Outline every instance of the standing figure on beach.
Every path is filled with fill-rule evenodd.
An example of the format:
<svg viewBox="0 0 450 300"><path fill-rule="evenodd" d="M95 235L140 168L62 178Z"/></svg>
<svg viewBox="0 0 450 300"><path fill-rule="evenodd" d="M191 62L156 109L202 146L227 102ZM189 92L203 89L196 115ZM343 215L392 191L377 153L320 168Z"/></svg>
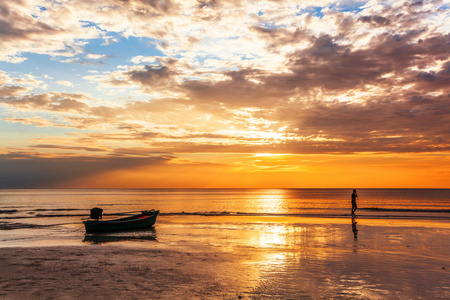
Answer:
<svg viewBox="0 0 450 300"><path fill-rule="evenodd" d="M352 208L351 214L354 215L357 208L356 199L358 197L357 194L356 189L353 189L353 192L351 196Z"/></svg>

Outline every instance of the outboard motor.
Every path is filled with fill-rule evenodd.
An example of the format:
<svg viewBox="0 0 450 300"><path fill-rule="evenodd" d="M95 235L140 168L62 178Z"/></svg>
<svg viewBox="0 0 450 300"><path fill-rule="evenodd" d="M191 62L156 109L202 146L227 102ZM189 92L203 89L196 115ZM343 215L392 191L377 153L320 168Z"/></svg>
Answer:
<svg viewBox="0 0 450 300"><path fill-rule="evenodd" d="M90 210L90 218L93 219L102 219L102 217L103 209L96 207Z"/></svg>

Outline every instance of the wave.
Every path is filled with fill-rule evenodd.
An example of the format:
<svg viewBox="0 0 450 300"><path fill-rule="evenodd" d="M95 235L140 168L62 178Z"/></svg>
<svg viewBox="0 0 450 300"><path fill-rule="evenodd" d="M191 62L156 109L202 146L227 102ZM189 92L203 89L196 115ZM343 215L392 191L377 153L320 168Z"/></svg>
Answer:
<svg viewBox="0 0 450 300"><path fill-rule="evenodd" d="M218 211L204 212L160 212L160 215L168 217L173 216L217 217L221 219L214 219L213 222L226 222L227 218L234 217L242 217L242 222L246 223L251 222L271 222L269 218L273 218L273 222L277 222L277 218L285 217L292 218L293 223L297 223L295 218L298 218L298 223L302 223L302 218L329 218L344 219L353 218L346 210L342 209L340 213L334 210L303 213L259 213ZM39 214L26 216L22 215L13 216L9 215L0 217L0 230L29 229L41 229L41 228L72 224L81 224L81 220L89 218L87 213L81 214ZM398 209L376 208L362 208L361 213L357 213L355 217L359 219L392 219L419 220L450 221L450 210L444 209ZM66 223L55 224L32 224L32 219L43 218L52 219L56 217L63 218L67 218ZM126 215L128 213L112 213L108 214L104 214L105 219L118 217ZM21 219L27 219L26 223L19 223ZM204 218L205 222L210 222L211 219ZM79 209L73 209L74 212ZM202 219L197 221L201 223ZM182 218L179 222L183 222ZM251 217L252 219L244 218ZM42 221L37 222L42 223Z"/></svg>
<svg viewBox="0 0 450 300"><path fill-rule="evenodd" d="M0 210L0 214L12 214L18 212L18 210L14 209L12 210Z"/></svg>
<svg viewBox="0 0 450 300"><path fill-rule="evenodd" d="M412 209L406 208L408 209L392 208L381 208L373 207L371 208L359 208L359 210L365 211L369 211L388 212L412 212L431 213L450 213L450 209Z"/></svg>
<svg viewBox="0 0 450 300"><path fill-rule="evenodd" d="M167 212L161 211L160 216L243 216L266 217L315 217L342 218L350 216L348 208L311 208L309 209L303 209L298 212L276 213L254 212L218 211L186 212ZM438 218L450 218L450 209L434 209L386 208L371 207L367 208L359 208L356 215L361 218L429 218L433 219ZM85 209L70 208L64 209L44 209L22 210L12 209L0 210L0 220L21 219L44 218L81 217L89 217L89 211ZM128 215L140 212L138 211L129 212L103 213L103 217L112 217Z"/></svg>
<svg viewBox="0 0 450 300"><path fill-rule="evenodd" d="M423 212L427 212L427 210L413 211L418 213L408 212L401 210L396 210L386 211L378 213L375 211L372 213L357 214L352 216L346 211L341 213L333 212L324 212L298 213L255 213L237 212L233 213L229 212L197 212L187 213L183 212L179 213L160 213L161 216L184 216L225 217L239 216L246 217L269 217L308 218L350 218L355 217L361 219L399 219L422 220L450 220L450 210L431 210L429 214L418 214Z"/></svg>
<svg viewBox="0 0 450 300"><path fill-rule="evenodd" d="M24 229L32 229L48 227L52 226L54 225L47 225L29 224L25 223L7 222L0 222L0 230L5 230Z"/></svg>

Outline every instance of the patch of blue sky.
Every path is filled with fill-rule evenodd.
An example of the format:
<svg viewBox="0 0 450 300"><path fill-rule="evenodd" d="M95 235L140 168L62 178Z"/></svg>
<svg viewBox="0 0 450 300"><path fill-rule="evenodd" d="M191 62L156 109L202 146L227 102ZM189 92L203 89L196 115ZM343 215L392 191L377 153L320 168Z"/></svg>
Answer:
<svg viewBox="0 0 450 300"><path fill-rule="evenodd" d="M202 64L206 62L204 61L211 60L223 60L223 59L220 54L205 52L199 52L201 53L197 53L193 59L196 62L194 63Z"/></svg>
<svg viewBox="0 0 450 300"><path fill-rule="evenodd" d="M23 54L27 58L24 62L17 64L11 64L3 62L0 62L0 69L8 73L11 78L22 78L26 74L31 75L37 80L42 81L51 88L55 87L58 90L57 86L50 86L58 81L71 83L75 86L78 84L84 84L84 83L81 77L76 74L85 74L87 71L85 65L74 63L64 63L48 55L29 53ZM45 86L42 85L32 92L37 93L46 92Z"/></svg>
<svg viewBox="0 0 450 300"><path fill-rule="evenodd" d="M239 67L237 66L233 66L228 69L226 70L235 71L239 71Z"/></svg>
<svg viewBox="0 0 450 300"><path fill-rule="evenodd" d="M275 23L276 22L266 22L261 24L264 28L269 29L276 29L280 28L287 27L287 25L283 24L280 25Z"/></svg>
<svg viewBox="0 0 450 300"><path fill-rule="evenodd" d="M250 54L245 54L240 57L241 60L249 61L261 58L261 56L257 55L254 53Z"/></svg>
<svg viewBox="0 0 450 300"><path fill-rule="evenodd" d="M364 10L364 5L368 2L365 0L361 1L347 2L337 2L327 7L315 6L311 6L304 9L299 10L299 12L295 15L302 15L306 13L307 13L316 17L321 18L325 15L328 10L330 10L342 12L349 12L358 13Z"/></svg>
<svg viewBox="0 0 450 300"><path fill-rule="evenodd" d="M365 9L364 8L365 4L369 1L365 1L345 2L338 2L334 4L329 7L331 10L342 12L347 12L358 13Z"/></svg>
<svg viewBox="0 0 450 300"><path fill-rule="evenodd" d="M136 56L164 56L164 54L156 48L156 43L155 39L130 37L126 38L116 34L108 33L108 37L117 41L109 44L108 45L103 38L88 40L88 44L83 47L84 52L74 57L51 56L45 54L25 53L21 54L27 59L21 63L15 64L0 61L0 69L8 74L13 78L20 78L27 74L35 76L37 80L43 81L45 83L31 92L35 93L43 93L49 91L73 93L81 90L99 96L95 83L90 83L83 78L94 73L99 74L116 71L119 66L128 65L132 65L131 59ZM98 58L94 57L98 54Z"/></svg>
<svg viewBox="0 0 450 300"><path fill-rule="evenodd" d="M40 6L36 6L38 7L40 11L45 11L48 9L46 7ZM33 15L30 15L34 18L38 18L39 16L31 14Z"/></svg>
<svg viewBox="0 0 450 300"><path fill-rule="evenodd" d="M295 14L298 16L305 14L308 14L321 18L325 15L322 10L325 8L323 7L314 7L312 6L305 9L301 9Z"/></svg>
<svg viewBox="0 0 450 300"><path fill-rule="evenodd" d="M109 64L116 65L129 65L131 58L138 56L165 56L164 53L157 49L157 45L158 41L154 39L141 37L124 37L117 33L109 32L102 38L91 40L89 42L85 47L87 54L97 54L104 55L106 57L99 59Z"/></svg>
<svg viewBox="0 0 450 300"><path fill-rule="evenodd" d="M78 21L81 22L83 27L95 27L100 30L107 32L101 28L102 27L98 25L98 23L86 20L82 20Z"/></svg>
<svg viewBox="0 0 450 300"><path fill-rule="evenodd" d="M157 49L154 39L130 37L126 38L116 34L112 35L108 32L108 36L118 41L107 44L103 38L90 40L84 47L84 52L73 57L52 56L44 54L24 53L21 55L27 59L21 63L13 64L0 61L0 69L4 71L10 72L14 71L26 74L30 73L34 75L41 74L46 74L52 77L58 77L62 78L71 74L83 74L90 70L95 69L101 72L115 69L119 65L127 65L132 64L130 60L136 56L165 56L162 52ZM100 55L98 59L92 59L86 56L90 54ZM72 60L72 63L63 62Z"/></svg>
<svg viewBox="0 0 450 300"><path fill-rule="evenodd" d="M444 2L439 8L439 9L444 10L450 10L450 3L446 3Z"/></svg>

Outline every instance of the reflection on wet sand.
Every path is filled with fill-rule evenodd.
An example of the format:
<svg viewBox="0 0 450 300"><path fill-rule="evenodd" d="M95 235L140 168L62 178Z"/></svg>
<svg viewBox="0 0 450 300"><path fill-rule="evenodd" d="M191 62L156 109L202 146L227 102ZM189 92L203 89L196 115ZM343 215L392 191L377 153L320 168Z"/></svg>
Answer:
<svg viewBox="0 0 450 300"><path fill-rule="evenodd" d="M138 230L126 231L106 233L86 233L83 242L94 244L100 244L116 242L135 241L157 241L156 232L156 228L150 227L152 228L147 228Z"/></svg>
<svg viewBox="0 0 450 300"><path fill-rule="evenodd" d="M356 225L357 224L355 216L352 216L352 230L354 235L354 239L357 239L358 231Z"/></svg>

